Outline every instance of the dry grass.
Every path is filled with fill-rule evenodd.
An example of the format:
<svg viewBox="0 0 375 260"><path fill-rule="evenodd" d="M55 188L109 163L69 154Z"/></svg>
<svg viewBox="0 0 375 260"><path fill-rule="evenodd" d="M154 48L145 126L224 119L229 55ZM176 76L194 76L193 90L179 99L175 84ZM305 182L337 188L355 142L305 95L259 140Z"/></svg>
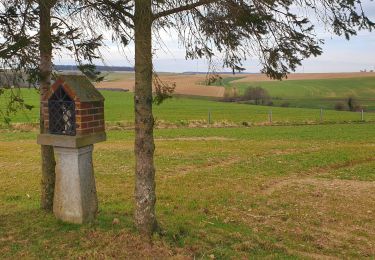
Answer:
<svg viewBox="0 0 375 260"><path fill-rule="evenodd" d="M353 125L329 125L323 126L184 129L155 129L156 143L157 215L165 235L154 237L154 246L150 247L137 235L132 221L134 180L133 131L109 131L109 141L95 145L94 163L100 207L100 211L96 223L80 226L64 224L38 209L39 199L39 151L34 139L37 132L0 133L0 258L79 258L83 259L140 258L175 259L195 258L239 259L260 258L303 258L314 259L373 258L375 245L375 176L373 170L375 166L375 140L373 124ZM111 224L114 218L119 218L119 224Z"/></svg>
<svg viewBox="0 0 375 260"><path fill-rule="evenodd" d="M175 94L186 95L208 96L211 97L222 97L225 91L224 87L208 86L203 85L206 76L201 74L192 75L178 74L161 74L160 77L161 80L166 83L176 83ZM114 81L108 82L102 82L97 85L97 87L102 88L119 88L128 89L132 92L134 89L135 81L134 77L130 78L127 74L125 79L118 79Z"/></svg>

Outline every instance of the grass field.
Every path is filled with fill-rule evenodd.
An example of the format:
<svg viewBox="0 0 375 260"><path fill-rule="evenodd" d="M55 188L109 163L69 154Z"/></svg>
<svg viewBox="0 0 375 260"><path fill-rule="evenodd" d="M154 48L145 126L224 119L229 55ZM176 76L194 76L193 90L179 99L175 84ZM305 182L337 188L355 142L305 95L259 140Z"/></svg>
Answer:
<svg viewBox="0 0 375 260"><path fill-rule="evenodd" d="M134 156L134 133L131 129L134 120L133 93L102 91L106 99L105 107L108 141L95 145L94 162L100 209L96 222L82 226L63 223L39 209L40 159L39 148L36 142L37 129L29 128L0 126L0 259L58 258L99 259L115 258L198 259L253 259L259 258L286 259L375 258L375 113L365 113L365 122L360 122L360 113L324 110L324 122L320 122L320 109L271 107L219 102L201 98L175 97L154 108L156 123L155 135L156 149L157 216L163 232L154 236L151 247L138 235L133 224ZM256 86L267 88L274 97L281 101L289 100L295 106L321 107L323 101L328 109L334 100L338 100L349 93L369 102L368 107L372 108L374 95L373 78L359 79L357 87L351 87L353 79L295 80L280 82L255 82ZM12 116L12 123L32 123L37 126L39 112L37 91L24 89L20 92L27 103L36 106L30 111L20 111ZM236 84L243 89L247 86L246 78L228 78L224 79L225 86ZM124 75L111 74L108 83L118 82ZM272 110L273 126L269 126L268 113ZM207 121L210 111L212 123L210 128ZM5 101L0 97L0 111ZM114 217L120 220L118 224L113 224ZM130 72L127 79L132 80Z"/></svg>
<svg viewBox="0 0 375 260"><path fill-rule="evenodd" d="M325 79L303 80L275 81L266 81L254 83L268 90L274 97L287 98L339 98L351 96L362 98L375 98L375 77L373 78L362 78L340 79ZM246 87L246 83L238 83L238 87Z"/></svg>
<svg viewBox="0 0 375 260"><path fill-rule="evenodd" d="M238 74L236 75L222 74L222 79L215 83L216 87L203 85L206 79L206 74L181 74L161 73L160 77L163 81L176 83L176 94L217 97L218 98L223 97L225 92L224 88L237 87L239 93L242 93L248 86L260 86L267 89L273 98L273 103L277 106L287 103L292 107L333 109L336 103L341 102L345 102L348 97L352 96L356 98L365 109L375 111L375 73L312 73L290 74L286 80L280 81L271 80L263 74ZM125 88L132 90L134 85L134 73L109 73L106 77L107 81L98 85L102 87Z"/></svg>
<svg viewBox="0 0 375 260"><path fill-rule="evenodd" d="M216 86L205 86L206 74L187 74L159 73L160 79L167 83L176 83L175 93L180 95L195 96L207 96L219 98L223 97L225 92L225 88L236 86L241 93L247 86L265 86L270 92L274 100L275 105L279 105L288 101L293 106L297 107L318 108L322 107L332 109L335 103L345 99L352 95L360 99L363 106L367 106L367 109L374 110L375 86L375 73L298 73L290 74L287 80L279 81L272 81L263 74L239 74L235 75L225 74L221 75L222 79L217 81ZM133 90L134 86L134 73L110 73L106 75L106 81L97 86L107 88L123 88Z"/></svg>
<svg viewBox="0 0 375 260"><path fill-rule="evenodd" d="M290 74L287 80L279 81L271 80L264 75L260 74L240 74L232 76L227 74L221 75L222 79L213 84L218 87L208 86L203 86L207 75L201 74L194 74L192 75L163 73L159 75L164 82L176 82L176 94L209 96L218 98L223 97L226 88L227 90L235 86L240 94L248 87L252 87L259 86L268 90L273 99L274 106L279 106L287 104L292 107L307 108L316 108L333 109L338 102L346 103L349 97L355 97L361 106L368 111L375 111L375 73L322 73ZM103 87L122 88L126 88L132 90L134 85L134 73L110 73L106 77L107 81L98 85Z"/></svg>
<svg viewBox="0 0 375 260"><path fill-rule="evenodd" d="M340 101L344 101L349 97L355 97L359 102L363 106L368 110L375 111L375 77L359 77L357 78L342 78L299 80L271 81L246 81L246 78L237 80L234 78L229 78L223 81L223 84L226 88L231 87L237 87L237 88L241 94L246 88L251 86L254 87L259 86L267 90L272 98L275 105L279 105L283 103L287 102L294 107L317 108L324 107L322 108L333 109L336 103Z"/></svg>
<svg viewBox="0 0 375 260"><path fill-rule="evenodd" d="M375 258L375 143L375 124L344 124L340 125L284 126L240 128L155 129L156 145L157 216L164 231L164 236L155 236L153 248L148 247L136 233L132 221L134 180L133 131L108 131L109 141L95 146L94 162L100 209L96 223L80 226L61 223L52 216L39 210L39 193L40 171L38 146L35 142L36 132L17 132L0 129L0 258L151 258L201 258L205 259L278 258ZM118 225L111 224L114 218L121 220Z"/></svg>
<svg viewBox="0 0 375 260"><path fill-rule="evenodd" d="M184 126L198 124L207 124L209 110L211 114L212 123L218 125L242 125L245 121L247 125L256 124L263 124L269 122L268 115L271 109L274 124L295 124L320 122L320 109L314 109L288 108L260 106L219 102L202 99L198 99L182 97L176 97L166 101L162 105L154 107L154 114L157 121L161 124L173 124L179 126ZM106 99L105 110L105 114L107 122L126 122L130 124L134 121L133 104L133 93L102 91ZM20 111L16 114L12 116L12 122L16 123L25 122L37 123L39 117L38 98L38 93L34 90L23 90L22 95L26 102L36 107L31 111ZM341 112L330 110L325 110L323 119L327 122L337 122L358 121L362 118L359 112ZM365 121L375 121L375 113L365 113ZM4 106L4 99L0 99L0 108Z"/></svg>

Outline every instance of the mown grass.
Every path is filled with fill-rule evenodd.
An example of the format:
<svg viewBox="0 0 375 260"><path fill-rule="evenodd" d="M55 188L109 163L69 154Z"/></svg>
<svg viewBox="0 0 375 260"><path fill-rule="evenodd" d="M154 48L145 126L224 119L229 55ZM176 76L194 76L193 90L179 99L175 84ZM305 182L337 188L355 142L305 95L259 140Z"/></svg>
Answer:
<svg viewBox="0 0 375 260"><path fill-rule="evenodd" d="M245 82L236 83L236 81L225 84L226 88L236 86L241 94L248 87L254 87L259 86L267 90L273 98L275 105L280 105L283 103L287 102L293 107L316 108L322 108L333 109L337 102L344 101L349 97L354 97L368 110L375 111L375 77L360 77L358 78L334 79L295 80L273 81Z"/></svg>
<svg viewBox="0 0 375 260"><path fill-rule="evenodd" d="M224 122L240 125L244 122L250 124L265 123L269 121L269 113L272 109L273 119L274 123L288 124L299 123L320 122L320 109L286 108L227 103L207 100L181 97L175 97L175 98L167 100L160 106L154 106L154 115L156 120L160 122L167 122L183 126L189 124L189 121L197 121L206 124L208 119L208 113L211 113L212 124ZM113 122L124 121L134 123L133 93L102 91L106 99L105 108L105 116L107 122ZM26 103L34 106L33 111L19 111L11 117L12 122L30 122L37 123L39 115L38 93L34 90L22 90L22 95ZM342 112L327 110L324 113L324 121L329 122L360 121L362 116L357 112ZM365 113L365 121L375 121L375 113ZM0 98L0 109L4 109L4 97Z"/></svg>
<svg viewBox="0 0 375 260"><path fill-rule="evenodd" d="M156 147L157 216L164 231L162 236L154 236L154 247L149 248L137 234L132 223L134 179L133 131L108 131L109 141L95 145L94 162L100 209L96 223L81 226L65 224L55 220L53 216L39 210L39 152L35 140L36 132L16 132L0 130L0 258L131 258L158 257L235 259L242 258L325 258L329 257L348 258L375 258L375 221L373 217L375 205L375 175L373 171L375 146L375 124L345 124L341 125L289 126L238 128L155 129ZM119 218L120 224L112 225L113 218Z"/></svg>

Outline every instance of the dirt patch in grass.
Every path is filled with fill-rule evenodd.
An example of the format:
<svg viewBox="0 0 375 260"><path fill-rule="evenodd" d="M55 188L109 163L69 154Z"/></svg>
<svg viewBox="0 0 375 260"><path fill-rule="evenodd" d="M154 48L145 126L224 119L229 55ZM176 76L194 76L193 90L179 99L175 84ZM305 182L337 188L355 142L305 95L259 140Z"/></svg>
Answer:
<svg viewBox="0 0 375 260"><path fill-rule="evenodd" d="M84 253L80 254L80 253L72 255L71 257L81 259L106 259L111 258L115 259L120 257L122 259L192 259L192 257L182 249L176 248L171 249L169 246L159 240L152 244L145 243L141 237L135 236L128 232L122 231L114 235L110 235L105 232L93 231L88 233L82 242L82 247L89 249Z"/></svg>
<svg viewBox="0 0 375 260"><path fill-rule="evenodd" d="M314 180L320 182L325 181L334 185L334 182L341 183L351 183L354 185L375 185L375 183L352 180L336 180L338 179L331 180L327 180L311 178L310 176L313 175L317 177L321 176L331 171L343 168L352 167L357 165L364 164L375 161L375 158L368 158L361 160L355 160L339 164L330 165L330 166L313 169L309 170L310 171L304 173L300 173L296 175L292 175L287 178L271 183L271 184L261 192L266 195L270 195L277 190L281 189L288 185L292 183L302 183L307 181L310 182Z"/></svg>
<svg viewBox="0 0 375 260"><path fill-rule="evenodd" d="M269 195L279 190L287 188L290 185L313 185L327 188L328 189L339 189L346 190L354 193L362 189L368 189L375 188L375 182L370 182L354 180L344 180L336 179L330 180L319 178L304 177L306 178L292 178L286 179L277 183L265 190L264 189L264 194Z"/></svg>
<svg viewBox="0 0 375 260"><path fill-rule="evenodd" d="M19 132L30 132L35 131L35 132L39 130L39 124L35 123L11 123L13 124L0 126L0 132L16 133Z"/></svg>
<svg viewBox="0 0 375 260"><path fill-rule="evenodd" d="M179 176L190 173L190 172L195 171L206 171L213 170L217 168L223 168L228 167L241 161L241 158L227 158L224 160L216 161L212 161L208 162L203 165L199 167L191 165L187 166L184 166L176 170L176 172L180 173L177 175Z"/></svg>
<svg viewBox="0 0 375 260"><path fill-rule="evenodd" d="M284 243L286 248L290 248L302 252L310 252L322 254L326 257L332 256L333 248L340 249L336 254L347 257L354 256L369 257L375 255L375 225L373 217L375 213L375 183L371 182L338 180L328 180L312 178L300 179L285 185L274 192L267 203L267 209L272 212L280 214L278 217L264 219L264 224L272 226L279 235L279 236L284 237L283 233L289 233L288 239L291 241ZM300 245L293 244L292 240L301 242L311 249L304 250Z"/></svg>
<svg viewBox="0 0 375 260"><path fill-rule="evenodd" d="M217 137L211 136L213 137L188 137L170 138L155 138L155 140L162 141L233 141L238 139L232 138L221 137Z"/></svg>
<svg viewBox="0 0 375 260"><path fill-rule="evenodd" d="M330 180L313 177L307 177L301 179L295 178L280 183L266 194L253 194L254 198L248 199L251 206L249 210L245 210L233 204L234 208L220 213L225 222L244 223L261 237L267 234L272 234L274 238L274 244L289 254L311 259L332 259L373 257L375 253L375 221L373 217L375 213L375 182L371 182L344 180Z"/></svg>

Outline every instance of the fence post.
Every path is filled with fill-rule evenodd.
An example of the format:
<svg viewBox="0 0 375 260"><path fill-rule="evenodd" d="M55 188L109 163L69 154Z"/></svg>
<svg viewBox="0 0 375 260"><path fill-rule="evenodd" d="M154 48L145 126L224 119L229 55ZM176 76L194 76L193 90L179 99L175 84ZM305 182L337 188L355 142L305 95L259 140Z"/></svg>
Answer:
<svg viewBox="0 0 375 260"><path fill-rule="evenodd" d="M362 108L361 113L361 121L364 121L364 110Z"/></svg>
<svg viewBox="0 0 375 260"><path fill-rule="evenodd" d="M211 110L209 110L208 113L208 125L212 124L211 123Z"/></svg>
<svg viewBox="0 0 375 260"><path fill-rule="evenodd" d="M321 108L320 111L320 122L323 122L323 108Z"/></svg>
<svg viewBox="0 0 375 260"><path fill-rule="evenodd" d="M272 110L270 110L269 113L269 121L271 125L272 123Z"/></svg>

